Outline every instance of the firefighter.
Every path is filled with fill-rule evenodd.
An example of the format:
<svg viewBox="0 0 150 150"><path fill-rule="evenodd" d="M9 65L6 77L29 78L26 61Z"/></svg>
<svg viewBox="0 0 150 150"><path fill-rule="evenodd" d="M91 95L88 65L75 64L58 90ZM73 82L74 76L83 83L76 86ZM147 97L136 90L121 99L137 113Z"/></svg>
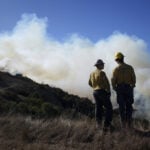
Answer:
<svg viewBox="0 0 150 150"><path fill-rule="evenodd" d="M134 103L134 99L133 90L135 86L136 82L136 78L134 70L132 66L125 63L124 60L124 56L121 52L117 52L115 55L115 61L117 62L118 66L114 69L111 81L113 89L116 91L117 97L117 102L119 105L119 110L121 119L122 127L131 127L132 119L132 114L133 110L132 105Z"/></svg>
<svg viewBox="0 0 150 150"><path fill-rule="evenodd" d="M91 73L90 76L89 80L89 84L93 89L93 94L95 101L95 116L97 124L98 127L102 127L102 118L104 113L103 110L103 106L105 109L105 119L104 123L103 130L106 131L111 128L112 115L113 111L112 108L112 104L110 100L110 85L107 77L104 71L102 71L104 68L104 62L100 59L99 59L94 66L96 67L96 70Z"/></svg>

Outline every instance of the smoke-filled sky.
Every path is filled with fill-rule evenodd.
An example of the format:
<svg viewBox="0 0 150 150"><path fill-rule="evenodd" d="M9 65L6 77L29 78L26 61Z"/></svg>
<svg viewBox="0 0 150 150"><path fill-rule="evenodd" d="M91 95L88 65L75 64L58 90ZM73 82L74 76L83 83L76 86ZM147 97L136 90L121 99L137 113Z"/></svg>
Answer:
<svg viewBox="0 0 150 150"><path fill-rule="evenodd" d="M48 84L52 86L59 87L70 93L93 99L92 94L92 90L88 85L89 74L95 69L94 64L100 57L105 63L105 71L110 81L112 75L112 71L116 65L114 58L114 53L117 51L121 51L125 56L125 61L134 67L137 78L137 82L135 90L135 99L138 109L147 110L145 116L150 117L149 113L150 105L150 66L149 35L150 31L149 29L150 23L147 17L149 9L148 1L144 0L138 0L126 3L125 2L121 3L117 0L111 0L115 3L105 3L109 1L97 0L93 1L87 0L78 0L70 2L67 0L62 1L54 0L40 1L30 0L30 2L23 0L20 5L19 0L14 0L12 4L8 4L8 0L2 0L0 7L0 16L1 20L0 29L0 69L8 71L14 74L16 73L20 73L40 83ZM115 94L112 90L112 101L114 102L115 98Z"/></svg>

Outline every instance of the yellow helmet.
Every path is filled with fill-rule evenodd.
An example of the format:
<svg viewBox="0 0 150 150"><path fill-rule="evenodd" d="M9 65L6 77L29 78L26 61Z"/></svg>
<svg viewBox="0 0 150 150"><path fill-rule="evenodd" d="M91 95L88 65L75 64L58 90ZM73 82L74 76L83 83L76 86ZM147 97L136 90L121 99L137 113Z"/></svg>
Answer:
<svg viewBox="0 0 150 150"><path fill-rule="evenodd" d="M123 59L124 57L124 56L121 52L117 52L115 55L115 60L119 59Z"/></svg>

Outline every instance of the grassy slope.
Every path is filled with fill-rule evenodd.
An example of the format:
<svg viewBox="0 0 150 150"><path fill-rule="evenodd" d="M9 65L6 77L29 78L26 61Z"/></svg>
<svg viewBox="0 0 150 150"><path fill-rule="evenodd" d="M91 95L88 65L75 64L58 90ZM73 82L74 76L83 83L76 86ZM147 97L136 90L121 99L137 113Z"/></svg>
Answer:
<svg viewBox="0 0 150 150"><path fill-rule="evenodd" d="M106 135L102 135L102 131L95 128L95 123L94 119L90 119L86 116L90 115L93 116L94 108L93 104L87 99L78 97L79 96L70 95L60 89L38 84L27 78L23 77L20 75L13 76L7 73L0 72L0 113L1 111L0 122L0 150L79 150L83 149L90 150L150 150L149 136L150 138L150 131L149 123L137 121L134 125L138 130L125 131L121 131L119 122L117 114L115 114L115 118L113 119L113 123L116 128L115 132ZM40 103L48 102L53 105L58 107L61 113L60 114L61 116L53 117L50 119L45 119L48 117L40 117L43 119L33 119L30 117L16 116L21 113L12 113L12 109L14 109L14 107L22 109L19 104L22 102L27 102L27 106L34 106L40 98ZM7 103L7 105L12 103L12 104L7 111L4 108L2 112L2 109ZM37 110L41 110L42 104L38 104ZM1 115L7 113L12 114L7 116ZM62 118L62 114L67 118ZM31 115L30 113L24 115ZM36 115L35 118L39 118ZM30 104L32 101L33 105Z"/></svg>
<svg viewBox="0 0 150 150"><path fill-rule="evenodd" d="M150 145L149 141L150 137L150 133L145 131L144 132L145 128L143 124L139 122L135 124L136 127L141 129L137 131L135 130L128 131L130 130L122 131L121 132L120 127L118 119L114 120L114 124L116 129L113 133L109 133L103 136L101 130L95 128L95 121L90 119L84 118L76 120L72 120L59 117L54 119L45 120L41 119L33 119L30 117L25 117L17 116L19 117L8 116L2 117L0 117L0 150L59 150L85 150L83 149L90 150L150 150ZM146 128L149 130L149 127Z"/></svg>

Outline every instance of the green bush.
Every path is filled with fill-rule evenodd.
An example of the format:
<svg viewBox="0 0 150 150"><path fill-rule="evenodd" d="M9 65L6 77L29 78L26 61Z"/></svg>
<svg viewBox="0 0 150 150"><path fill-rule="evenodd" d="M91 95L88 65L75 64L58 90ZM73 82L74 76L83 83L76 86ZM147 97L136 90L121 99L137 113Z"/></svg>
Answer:
<svg viewBox="0 0 150 150"><path fill-rule="evenodd" d="M35 106L40 108L43 102L41 99L37 98L32 98L30 97L26 99L25 102L26 103L30 106Z"/></svg>
<svg viewBox="0 0 150 150"><path fill-rule="evenodd" d="M43 115L50 117L54 117L60 115L60 110L56 107L55 106L50 104L51 103L43 103L42 105L42 109L41 107Z"/></svg>
<svg viewBox="0 0 150 150"><path fill-rule="evenodd" d="M5 101L1 100L0 103L0 112L2 113L15 112L16 112L17 105L16 102L12 101Z"/></svg>
<svg viewBox="0 0 150 150"><path fill-rule="evenodd" d="M37 91L32 92L29 96L31 98L36 98L40 99L41 97L39 92Z"/></svg>
<svg viewBox="0 0 150 150"><path fill-rule="evenodd" d="M24 114L28 114L29 113L29 109L27 104L24 102L20 102L17 106L17 111L20 113Z"/></svg>
<svg viewBox="0 0 150 150"><path fill-rule="evenodd" d="M29 110L30 114L34 116L40 116L41 114L41 108L36 106L31 106Z"/></svg>

